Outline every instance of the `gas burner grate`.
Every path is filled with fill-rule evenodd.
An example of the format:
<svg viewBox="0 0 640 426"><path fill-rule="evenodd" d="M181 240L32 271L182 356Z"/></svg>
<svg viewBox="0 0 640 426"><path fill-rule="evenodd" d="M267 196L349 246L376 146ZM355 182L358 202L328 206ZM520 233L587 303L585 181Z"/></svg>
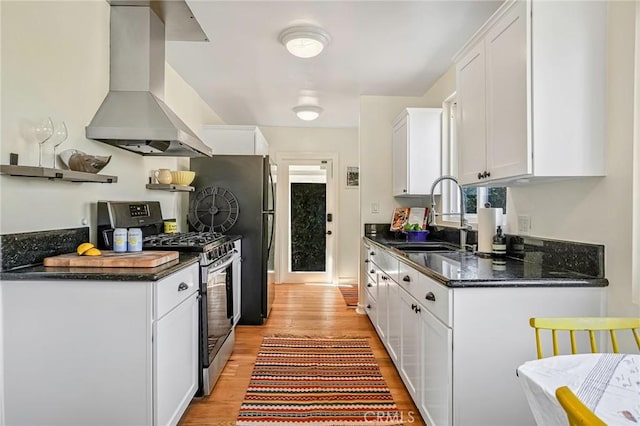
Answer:
<svg viewBox="0 0 640 426"><path fill-rule="evenodd" d="M224 237L222 234L213 232L189 232L185 233L159 234L145 237L143 241L143 246L147 248L201 248L218 241Z"/></svg>

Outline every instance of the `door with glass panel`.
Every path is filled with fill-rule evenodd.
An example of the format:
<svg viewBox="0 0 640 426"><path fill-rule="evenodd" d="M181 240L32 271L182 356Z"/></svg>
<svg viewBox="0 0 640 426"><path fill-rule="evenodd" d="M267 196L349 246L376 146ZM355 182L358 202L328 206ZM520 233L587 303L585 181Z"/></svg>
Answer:
<svg viewBox="0 0 640 426"><path fill-rule="evenodd" d="M283 238L284 242L280 281L296 283L332 283L334 260L334 243L335 235L333 203L333 163L330 158L325 160L286 160L279 164L279 176L283 181L279 183L283 189L284 205L281 211L286 222Z"/></svg>

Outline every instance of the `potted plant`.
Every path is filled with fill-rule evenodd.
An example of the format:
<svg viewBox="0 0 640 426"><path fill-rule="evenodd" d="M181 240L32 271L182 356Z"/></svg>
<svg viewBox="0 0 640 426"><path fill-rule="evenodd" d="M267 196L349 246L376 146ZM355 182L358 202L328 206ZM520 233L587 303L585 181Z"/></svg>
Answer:
<svg viewBox="0 0 640 426"><path fill-rule="evenodd" d="M404 227L404 231L407 235L407 241L414 242L419 242L426 241L427 236L430 232L427 230L423 230L420 224L416 223L406 224Z"/></svg>

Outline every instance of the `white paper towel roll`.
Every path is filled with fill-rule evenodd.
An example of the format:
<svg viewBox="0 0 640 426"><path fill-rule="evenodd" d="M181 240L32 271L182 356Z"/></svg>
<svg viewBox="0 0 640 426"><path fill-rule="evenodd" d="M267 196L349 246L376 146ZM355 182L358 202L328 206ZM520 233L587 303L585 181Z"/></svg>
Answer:
<svg viewBox="0 0 640 426"><path fill-rule="evenodd" d="M497 226L502 225L503 208L478 208L478 252L483 253L491 253L493 237L495 235Z"/></svg>

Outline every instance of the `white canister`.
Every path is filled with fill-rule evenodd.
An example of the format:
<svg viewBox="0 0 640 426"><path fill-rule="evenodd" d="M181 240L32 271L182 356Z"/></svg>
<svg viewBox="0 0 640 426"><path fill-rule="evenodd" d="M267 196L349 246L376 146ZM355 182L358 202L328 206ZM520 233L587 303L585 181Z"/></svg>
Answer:
<svg viewBox="0 0 640 426"><path fill-rule="evenodd" d="M128 232L127 234L127 229L123 228L116 228L113 233L113 248L114 252L126 252L128 245L127 238Z"/></svg>
<svg viewBox="0 0 640 426"><path fill-rule="evenodd" d="M128 231L128 252L137 252L142 251L142 232L140 228L130 228Z"/></svg>

